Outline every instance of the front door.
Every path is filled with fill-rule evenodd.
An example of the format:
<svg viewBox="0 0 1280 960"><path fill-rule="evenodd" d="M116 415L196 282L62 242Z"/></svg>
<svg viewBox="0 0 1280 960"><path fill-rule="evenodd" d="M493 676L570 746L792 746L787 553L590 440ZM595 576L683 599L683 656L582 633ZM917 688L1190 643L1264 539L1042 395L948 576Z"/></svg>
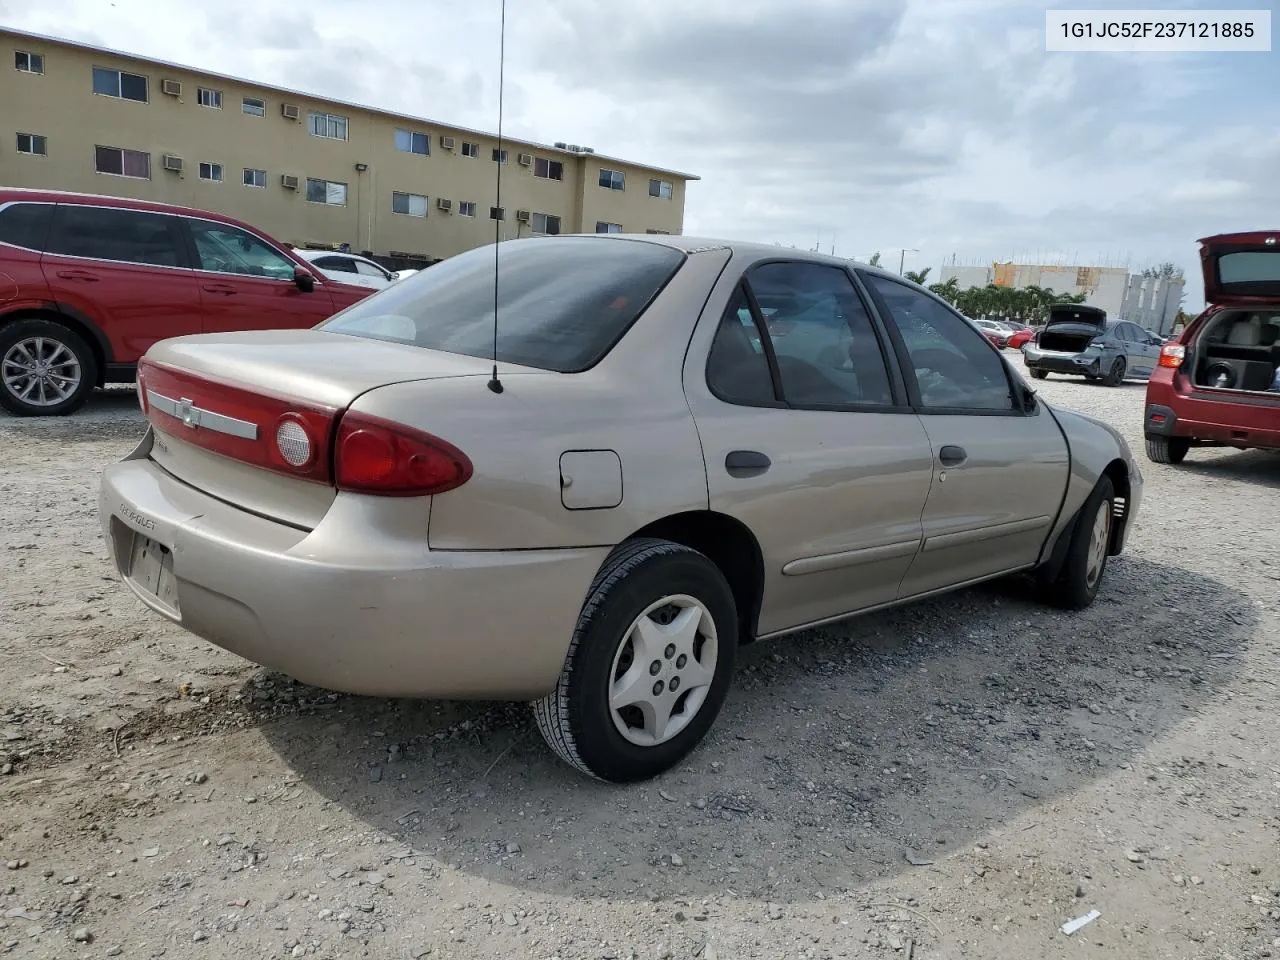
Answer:
<svg viewBox="0 0 1280 960"><path fill-rule="evenodd" d="M194 272L190 269L179 221L172 215L98 205L59 203L41 265L48 286L58 303L94 320L110 340L114 362L135 363L151 345L165 338L201 332L200 297Z"/></svg>
<svg viewBox="0 0 1280 960"><path fill-rule="evenodd" d="M321 279L310 292L299 288L294 279L296 263L255 234L224 223L186 217L194 250L203 314L203 332L219 332L264 329L311 328L335 312L332 298Z"/></svg>
<svg viewBox="0 0 1280 960"><path fill-rule="evenodd" d="M1150 335L1142 328L1131 322L1121 322L1118 326L1118 332L1126 352L1128 368L1132 376L1146 378L1151 376L1159 359L1160 346L1153 343Z"/></svg>
<svg viewBox="0 0 1280 960"><path fill-rule="evenodd" d="M890 278L866 273L863 278L900 334L900 347L910 359L909 385L930 443L933 461L932 482L922 517L923 546L904 577L899 596L905 598L1031 566L1037 561L1058 513L1068 478L1069 458L1064 436L1053 416L1038 403L1028 411L1014 391L1019 386L997 351L967 322L938 299Z"/></svg>
<svg viewBox="0 0 1280 960"><path fill-rule="evenodd" d="M907 406L904 386L886 362L885 341L845 270L837 266L772 260L721 281L732 288L726 306L705 314L685 371L685 387L703 447L711 509L739 519L757 535L762 551L764 585L758 632L765 635L892 601L921 540L920 516L932 474L930 444L917 416Z"/></svg>

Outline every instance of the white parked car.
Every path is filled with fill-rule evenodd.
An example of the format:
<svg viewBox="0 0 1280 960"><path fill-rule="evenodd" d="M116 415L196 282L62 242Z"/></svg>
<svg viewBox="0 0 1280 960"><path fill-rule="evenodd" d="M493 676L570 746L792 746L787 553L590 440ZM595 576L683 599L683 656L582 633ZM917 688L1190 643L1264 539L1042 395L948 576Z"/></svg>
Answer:
<svg viewBox="0 0 1280 960"><path fill-rule="evenodd" d="M373 261L364 257L353 254L321 250L294 249L297 255L310 262L326 276L333 280L378 289L386 287L401 277L396 272L390 271Z"/></svg>

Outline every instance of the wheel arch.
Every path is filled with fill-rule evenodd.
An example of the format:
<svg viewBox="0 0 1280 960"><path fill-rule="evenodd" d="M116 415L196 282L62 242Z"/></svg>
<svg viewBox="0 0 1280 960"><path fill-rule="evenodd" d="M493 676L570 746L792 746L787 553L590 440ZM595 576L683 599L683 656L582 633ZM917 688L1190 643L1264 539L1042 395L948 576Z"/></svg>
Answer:
<svg viewBox="0 0 1280 960"><path fill-rule="evenodd" d="M21 307L0 315L0 328L21 320L36 319L62 324L84 339L92 352L95 363L95 387L103 386L107 366L114 359L110 344L100 327L89 318L73 308L68 308L52 300L39 305Z"/></svg>
<svg viewBox="0 0 1280 960"><path fill-rule="evenodd" d="M738 611L740 642L745 644L755 640L763 594L764 568L762 553L758 540L745 524L729 515L709 510L694 510L666 516L634 532L628 539L653 538L668 540L702 553L718 567L728 582Z"/></svg>

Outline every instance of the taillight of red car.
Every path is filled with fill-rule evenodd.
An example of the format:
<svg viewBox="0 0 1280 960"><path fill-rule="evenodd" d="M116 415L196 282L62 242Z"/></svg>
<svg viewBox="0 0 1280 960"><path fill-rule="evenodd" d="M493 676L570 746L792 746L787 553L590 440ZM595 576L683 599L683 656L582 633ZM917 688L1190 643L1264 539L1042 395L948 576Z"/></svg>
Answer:
<svg viewBox="0 0 1280 960"><path fill-rule="evenodd" d="M1182 344L1176 343L1166 343L1161 349L1158 362L1158 366L1176 369L1180 367L1185 357L1185 348Z"/></svg>
<svg viewBox="0 0 1280 960"><path fill-rule="evenodd" d="M335 447L335 483L339 490L383 496L408 497L435 495L457 488L472 478L473 466L469 458L455 446L431 434L358 412L348 412L339 422Z"/></svg>

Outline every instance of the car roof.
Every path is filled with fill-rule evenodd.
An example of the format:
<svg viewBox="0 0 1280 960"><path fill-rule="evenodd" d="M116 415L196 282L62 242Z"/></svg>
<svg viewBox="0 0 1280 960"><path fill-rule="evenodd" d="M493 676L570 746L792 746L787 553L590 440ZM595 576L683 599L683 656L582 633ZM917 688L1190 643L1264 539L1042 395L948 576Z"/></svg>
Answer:
<svg viewBox="0 0 1280 960"><path fill-rule="evenodd" d="M110 195L18 187L1 187L0 192L0 204L22 201L41 203L77 203L107 206L125 209L190 216L244 228L253 229L250 225L233 217L198 208Z"/></svg>

